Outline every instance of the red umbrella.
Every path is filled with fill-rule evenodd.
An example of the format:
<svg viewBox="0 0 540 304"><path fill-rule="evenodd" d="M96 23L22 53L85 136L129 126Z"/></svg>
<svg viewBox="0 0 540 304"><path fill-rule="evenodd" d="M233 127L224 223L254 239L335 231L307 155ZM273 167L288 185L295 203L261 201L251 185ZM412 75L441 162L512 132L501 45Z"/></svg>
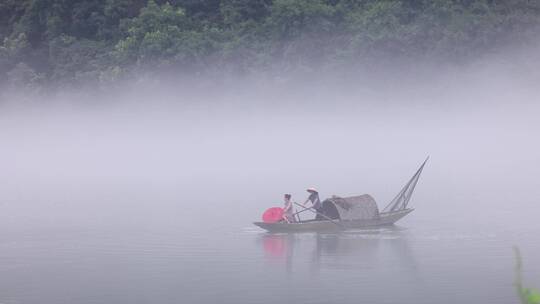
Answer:
<svg viewBox="0 0 540 304"><path fill-rule="evenodd" d="M265 223L274 223L279 221L283 219L283 209L279 207L274 207L266 210L263 214L262 218Z"/></svg>

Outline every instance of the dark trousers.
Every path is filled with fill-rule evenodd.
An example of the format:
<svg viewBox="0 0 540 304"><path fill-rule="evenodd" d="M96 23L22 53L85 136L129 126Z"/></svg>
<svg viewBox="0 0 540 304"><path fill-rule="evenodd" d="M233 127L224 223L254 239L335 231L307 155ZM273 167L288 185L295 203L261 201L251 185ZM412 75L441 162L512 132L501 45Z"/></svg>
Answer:
<svg viewBox="0 0 540 304"><path fill-rule="evenodd" d="M321 217L322 212L322 208L317 208L319 209L313 208L315 209L317 213L315 219L316 220L323 220L325 219L322 215Z"/></svg>

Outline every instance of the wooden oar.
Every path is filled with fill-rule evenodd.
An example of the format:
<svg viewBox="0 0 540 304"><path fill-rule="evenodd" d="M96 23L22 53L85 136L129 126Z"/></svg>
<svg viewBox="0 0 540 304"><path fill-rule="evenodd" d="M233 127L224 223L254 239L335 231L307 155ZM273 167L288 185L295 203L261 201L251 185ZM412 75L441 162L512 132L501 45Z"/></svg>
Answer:
<svg viewBox="0 0 540 304"><path fill-rule="evenodd" d="M342 229L344 229L346 228L342 225L336 222L332 219L325 215L317 211L311 207L309 208L307 208L304 206L295 202L292 202L296 205L300 207L305 210L309 210L319 215L320 215L336 225Z"/></svg>
<svg viewBox="0 0 540 304"><path fill-rule="evenodd" d="M301 213L310 210L306 208L304 210L298 211L293 214L293 216L297 215Z"/></svg>

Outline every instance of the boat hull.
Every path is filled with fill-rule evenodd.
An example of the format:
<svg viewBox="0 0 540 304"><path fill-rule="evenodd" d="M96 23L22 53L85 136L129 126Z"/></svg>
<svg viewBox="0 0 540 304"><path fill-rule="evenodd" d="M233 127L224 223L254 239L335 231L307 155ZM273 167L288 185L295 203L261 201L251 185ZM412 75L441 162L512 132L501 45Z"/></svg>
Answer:
<svg viewBox="0 0 540 304"><path fill-rule="evenodd" d="M393 224L414 210L415 209L408 209L392 212L380 213L379 217L375 219L363 220L337 220L331 221L327 220L313 221L306 221L294 223L286 223L284 222L274 223L254 222L255 225L270 232L288 232L331 231L337 231L349 229L353 229L373 227L389 225Z"/></svg>

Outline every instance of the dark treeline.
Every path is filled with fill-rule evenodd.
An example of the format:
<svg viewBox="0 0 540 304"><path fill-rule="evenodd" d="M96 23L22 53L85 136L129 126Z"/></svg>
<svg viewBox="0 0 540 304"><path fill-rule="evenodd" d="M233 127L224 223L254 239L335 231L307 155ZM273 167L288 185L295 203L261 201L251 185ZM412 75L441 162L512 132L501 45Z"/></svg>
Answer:
<svg viewBox="0 0 540 304"><path fill-rule="evenodd" d="M72 85L83 83L109 83L137 75L143 71L224 72L248 73L255 70L269 70L285 72L292 69L313 69L349 66L354 63L383 61L389 58L395 59L465 61L506 44L531 40L540 22L540 0L259 0L1 0L0 5L0 83L17 86Z"/></svg>

